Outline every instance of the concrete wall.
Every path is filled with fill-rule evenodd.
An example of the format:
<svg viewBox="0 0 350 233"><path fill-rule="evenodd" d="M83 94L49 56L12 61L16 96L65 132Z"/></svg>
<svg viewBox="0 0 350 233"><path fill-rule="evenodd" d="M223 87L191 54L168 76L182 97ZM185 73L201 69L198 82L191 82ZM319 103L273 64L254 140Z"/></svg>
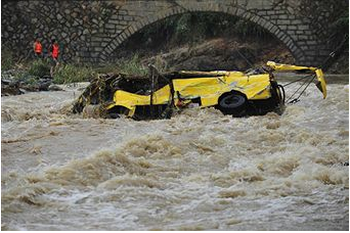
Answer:
<svg viewBox="0 0 350 233"><path fill-rule="evenodd" d="M180 0L147 1L143 0L120 0L118 1L14 1L2 3L1 35L2 39L2 45L13 50L20 56L26 56L31 52L34 36L39 33L44 41L44 47L48 47L50 41L53 36L59 41L62 52L62 59L66 61L72 61L94 63L108 62L115 49L133 34L152 23L172 15L188 12L213 12L224 13L235 16L254 22L269 31L287 46L298 63L310 65L319 65L331 51L333 45L326 43L330 33L327 19L336 13L332 7L321 8L322 4L316 4L323 1L296 0Z"/></svg>

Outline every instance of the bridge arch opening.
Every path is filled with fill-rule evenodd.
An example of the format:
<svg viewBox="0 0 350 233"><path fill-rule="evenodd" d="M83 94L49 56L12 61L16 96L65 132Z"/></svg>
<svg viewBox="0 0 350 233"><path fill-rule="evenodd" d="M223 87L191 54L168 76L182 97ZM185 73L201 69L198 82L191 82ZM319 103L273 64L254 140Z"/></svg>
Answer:
<svg viewBox="0 0 350 233"><path fill-rule="evenodd" d="M110 60L115 54L119 46L123 46L129 39L133 39L136 34L143 33L148 27L153 27L161 22L168 22L170 18L176 17L187 14L214 14L241 21L252 26L260 31L263 31L270 36L269 38L275 42L279 46L283 45L289 51L290 55L293 59L289 59L289 61L299 60L299 58L304 56L304 54L290 36L273 23L266 20L260 16L246 11L243 9L234 9L236 8L222 9L216 8L215 10L199 9L191 11L176 8L174 9L170 9L164 12L159 12L158 14L143 18L129 26L122 32L114 37L106 47L100 54L101 60Z"/></svg>
<svg viewBox="0 0 350 233"><path fill-rule="evenodd" d="M165 62L168 68L174 70L188 69L205 70L221 69L230 70L244 70L256 66L261 65L268 60L274 60L280 62L294 63L294 57L284 43L278 40L272 33L255 23L226 13L224 14L216 12L190 12L173 15L154 22L145 26L123 41L109 56L113 60L117 60L126 58L130 58L136 54L145 63L153 63L158 59Z"/></svg>

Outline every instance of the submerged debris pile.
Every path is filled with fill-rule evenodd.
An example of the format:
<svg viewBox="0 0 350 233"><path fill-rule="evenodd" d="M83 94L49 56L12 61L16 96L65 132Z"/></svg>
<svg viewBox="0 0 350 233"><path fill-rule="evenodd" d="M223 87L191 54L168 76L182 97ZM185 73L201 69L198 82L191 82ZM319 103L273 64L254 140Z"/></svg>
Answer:
<svg viewBox="0 0 350 233"><path fill-rule="evenodd" d="M98 77L91 81L90 85L88 86L74 104L73 107L73 113L81 113L86 114L90 116L107 118L110 117L114 118L118 116L106 111L106 107L113 101L113 95L115 91L119 90L123 90L132 93L144 95L150 94L151 87L152 83L148 76L136 76L128 75L121 73L108 73L98 75ZM157 86L161 85L163 86L168 83L162 82L157 82Z"/></svg>
<svg viewBox="0 0 350 233"><path fill-rule="evenodd" d="M57 91L62 89L56 85L54 85L52 77L48 76L43 76L39 78L31 76L27 76L19 78L16 78L16 71L3 71L1 75L1 96L18 95L23 94L27 92L44 91Z"/></svg>

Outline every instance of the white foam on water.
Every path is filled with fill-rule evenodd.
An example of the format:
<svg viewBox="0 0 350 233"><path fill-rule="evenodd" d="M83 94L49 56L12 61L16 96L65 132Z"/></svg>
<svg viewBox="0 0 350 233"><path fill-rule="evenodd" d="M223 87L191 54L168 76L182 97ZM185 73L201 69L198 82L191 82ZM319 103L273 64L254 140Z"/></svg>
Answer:
<svg viewBox="0 0 350 233"><path fill-rule="evenodd" d="M328 86L328 97L324 100L315 89L309 88L301 101L293 105L288 105L282 116L272 113L262 116L231 118L212 108L204 109L188 109L168 120L136 121L127 118L111 119L94 119L70 114L69 111L76 89L67 86L66 92L34 93L2 98L2 230L9 230L315 230L348 230L348 205L349 169L342 164L349 160L348 86L333 84Z"/></svg>

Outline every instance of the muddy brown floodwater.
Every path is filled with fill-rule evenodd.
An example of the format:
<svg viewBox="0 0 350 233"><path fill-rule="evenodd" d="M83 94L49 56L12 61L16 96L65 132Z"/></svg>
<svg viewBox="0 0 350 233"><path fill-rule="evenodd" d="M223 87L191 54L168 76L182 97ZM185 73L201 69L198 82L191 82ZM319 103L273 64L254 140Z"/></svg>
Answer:
<svg viewBox="0 0 350 233"><path fill-rule="evenodd" d="M30 93L18 96L2 97L1 154L2 187L1 208L2 230L349 230L349 169L343 163L349 161L349 84L329 84L328 89L328 98L323 100L316 88L310 86L300 102L288 106L282 116L272 113L262 116L235 118L223 115L215 109L189 109L167 120L137 121L125 118L113 119L85 119L79 115L70 115L69 110L73 100L81 91L78 86L65 87L66 91Z"/></svg>

